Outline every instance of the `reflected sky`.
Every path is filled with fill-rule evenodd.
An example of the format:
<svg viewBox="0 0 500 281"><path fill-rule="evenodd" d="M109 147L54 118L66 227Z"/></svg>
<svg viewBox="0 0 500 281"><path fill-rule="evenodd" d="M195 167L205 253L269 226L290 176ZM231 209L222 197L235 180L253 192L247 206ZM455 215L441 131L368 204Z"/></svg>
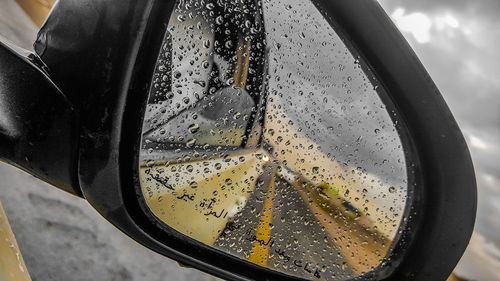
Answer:
<svg viewBox="0 0 500 281"><path fill-rule="evenodd" d="M457 269L465 278L481 280L500 280L500 193L500 167L497 162L500 157L500 80L500 54L497 50L500 43L500 0L467 1L463 0L423 0L419 1L397 0L379 0L408 40L438 86L463 131L469 145L475 167L478 186L478 216L476 222L476 232L467 252Z"/></svg>

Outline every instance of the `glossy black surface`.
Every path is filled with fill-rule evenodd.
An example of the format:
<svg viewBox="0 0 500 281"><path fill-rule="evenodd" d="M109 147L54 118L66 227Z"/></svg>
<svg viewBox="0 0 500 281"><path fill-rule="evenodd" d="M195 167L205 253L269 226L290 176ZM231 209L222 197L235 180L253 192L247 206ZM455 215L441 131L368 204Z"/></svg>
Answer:
<svg viewBox="0 0 500 281"><path fill-rule="evenodd" d="M352 44L369 63L396 106L402 114L411 132L411 138L417 147L421 162L421 171L425 178L422 188L422 197L416 228L408 232L411 241L407 249L403 249L405 258L394 275L395 280L407 279L414 280L445 280L458 262L467 245L473 230L477 200L475 176L471 158L464 138L456 122L439 91L411 48L378 3L371 1L356 0L346 4L342 1L315 1L331 21L336 23ZM361 15L353 18L354 14Z"/></svg>
<svg viewBox="0 0 500 281"><path fill-rule="evenodd" d="M47 182L76 195L81 195L77 177L77 150L78 124L77 113L71 104L51 81L38 58L32 54L22 54L0 42L0 159L22 169Z"/></svg>
<svg viewBox="0 0 500 281"><path fill-rule="evenodd" d="M0 51L2 114L11 119L0 124L3 159L69 191L79 185L85 198L107 219L138 242L162 254L220 277L237 280L274 280L295 279L259 267L217 251L176 232L162 229L141 210L136 192L139 182L137 165L143 116L152 74L174 1L143 0L60 0L39 34L35 49L48 68L52 80L66 96L67 100L37 67L2 47ZM346 43L368 63L409 129L409 141L414 144L418 158L415 163L420 179L416 204L392 256L377 270L356 280L444 280L460 257L472 232L476 204L475 181L469 154L460 131L440 94L411 49L376 1L352 0L348 1L315 1L337 31L344 35ZM80 113L80 124L76 125L75 111ZM78 157L74 154L78 143Z"/></svg>

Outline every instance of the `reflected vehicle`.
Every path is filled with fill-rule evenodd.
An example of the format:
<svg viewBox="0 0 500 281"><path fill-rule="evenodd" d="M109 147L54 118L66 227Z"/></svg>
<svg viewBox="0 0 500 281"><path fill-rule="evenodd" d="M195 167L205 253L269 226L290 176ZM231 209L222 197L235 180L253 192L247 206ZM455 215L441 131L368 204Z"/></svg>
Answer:
<svg viewBox="0 0 500 281"><path fill-rule="evenodd" d="M354 56L312 3L281 1L228 3L210 2L205 5L197 4L178 2L170 20L154 75L143 126L140 160L140 176L145 205L160 222L189 237L256 264L299 277L343 280L362 275L378 267L390 253L405 215L409 196L408 165L405 160L405 144L400 136L406 133L395 111L387 108L387 98L362 61Z"/></svg>

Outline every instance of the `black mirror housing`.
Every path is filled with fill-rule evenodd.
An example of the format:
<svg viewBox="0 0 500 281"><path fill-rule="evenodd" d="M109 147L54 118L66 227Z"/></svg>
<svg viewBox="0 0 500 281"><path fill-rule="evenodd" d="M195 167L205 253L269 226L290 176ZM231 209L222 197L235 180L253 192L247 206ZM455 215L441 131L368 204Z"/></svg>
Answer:
<svg viewBox="0 0 500 281"><path fill-rule="evenodd" d="M4 46L0 46L0 94L6 109L4 115L7 121L0 123L1 156L6 161L24 169L63 189L83 197L110 222L144 246L182 263L221 277L236 280L301 280L297 278L266 269L213 249L171 229L167 231L149 217L141 200L138 162L144 113L155 65L175 1L141 0L69 0L59 1L39 34L35 49L42 60L22 58ZM341 1L316 0L315 4L353 52L364 59L388 94L389 101L397 108L410 132L408 137L415 148L417 159L411 160L418 177L413 207L393 253L375 270L354 280L443 280L449 275L466 247L473 229L476 206L476 186L472 163L465 141L453 117L436 87L412 50L377 2L363 0ZM35 95L34 88L44 95Z"/></svg>
<svg viewBox="0 0 500 281"><path fill-rule="evenodd" d="M0 42L0 103L1 107L0 138L0 158L4 161L25 170L43 180L77 196L81 196L77 174L78 114L76 110L57 87L50 79L43 63L36 55L31 54L25 56L13 47Z"/></svg>

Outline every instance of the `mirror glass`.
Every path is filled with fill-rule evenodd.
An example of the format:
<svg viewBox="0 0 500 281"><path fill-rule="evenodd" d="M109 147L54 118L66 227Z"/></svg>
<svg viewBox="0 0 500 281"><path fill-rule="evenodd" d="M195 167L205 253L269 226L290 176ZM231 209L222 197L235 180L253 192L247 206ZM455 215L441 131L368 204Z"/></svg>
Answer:
<svg viewBox="0 0 500 281"><path fill-rule="evenodd" d="M352 53L335 31L311 2L299 0L236 0L185 0L178 1L171 17L155 70L144 120L140 156L140 176L143 199L152 215L163 224L191 238L237 257L270 269L305 279L346 280L373 270L390 255L405 217L409 191L405 148L401 139L402 125L397 123L398 116L384 101L383 92L362 60Z"/></svg>

